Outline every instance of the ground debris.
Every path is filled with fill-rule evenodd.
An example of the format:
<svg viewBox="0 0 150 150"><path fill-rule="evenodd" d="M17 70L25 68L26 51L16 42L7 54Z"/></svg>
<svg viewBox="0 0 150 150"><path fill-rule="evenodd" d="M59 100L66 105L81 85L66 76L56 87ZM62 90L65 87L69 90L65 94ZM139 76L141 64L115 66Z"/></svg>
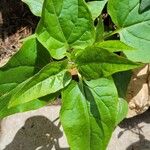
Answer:
<svg viewBox="0 0 150 150"><path fill-rule="evenodd" d="M32 15L32 14L26 5L19 0L1 0L0 3L0 66L4 65L13 54L18 51L21 46L22 42L21 44L20 40L31 35L34 31L38 22L39 18L36 17Z"/></svg>

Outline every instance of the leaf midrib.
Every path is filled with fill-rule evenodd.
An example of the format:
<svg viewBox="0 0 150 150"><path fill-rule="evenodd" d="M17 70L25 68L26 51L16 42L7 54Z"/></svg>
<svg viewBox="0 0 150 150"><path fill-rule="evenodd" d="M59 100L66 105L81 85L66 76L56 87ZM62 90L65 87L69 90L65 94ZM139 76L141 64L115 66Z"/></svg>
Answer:
<svg viewBox="0 0 150 150"><path fill-rule="evenodd" d="M27 90L23 90L24 88L25 85L26 87L26 85L28 82L13 96L15 97L17 94L17 97L19 97L23 94L20 95L20 93L25 93L29 91L34 87L40 84L45 81L50 79L51 78L57 78L55 76L66 72L66 70L64 70L60 72L47 78L42 80L34 85L28 89ZM32 78L31 77L31 79L32 79ZM16 88L17 88L17 87L16 86ZM18 93L19 93L19 94L18 95Z"/></svg>
<svg viewBox="0 0 150 150"><path fill-rule="evenodd" d="M61 32L66 43L68 46L68 43L65 36L60 23L59 18L57 15L56 10L54 6L54 4L53 0L51 0L53 9L54 9L55 17L56 15L57 22L59 26L59 28ZM63 4L62 3L62 5L63 5ZM49 12L49 11L48 10L48 12Z"/></svg>

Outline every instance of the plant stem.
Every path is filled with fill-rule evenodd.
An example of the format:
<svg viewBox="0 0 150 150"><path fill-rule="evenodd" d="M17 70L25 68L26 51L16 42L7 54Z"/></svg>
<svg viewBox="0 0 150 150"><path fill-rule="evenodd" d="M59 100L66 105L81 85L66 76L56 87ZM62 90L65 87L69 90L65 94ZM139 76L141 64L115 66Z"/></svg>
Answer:
<svg viewBox="0 0 150 150"><path fill-rule="evenodd" d="M105 35L104 38L105 39L118 33L119 33L120 29L116 29L118 30L112 31L112 32Z"/></svg>

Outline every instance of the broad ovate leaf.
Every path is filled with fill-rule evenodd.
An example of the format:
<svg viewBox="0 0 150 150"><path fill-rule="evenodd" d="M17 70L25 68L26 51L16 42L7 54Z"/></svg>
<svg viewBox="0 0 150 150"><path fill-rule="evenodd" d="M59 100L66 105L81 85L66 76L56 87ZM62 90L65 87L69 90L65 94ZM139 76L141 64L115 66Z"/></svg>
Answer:
<svg viewBox="0 0 150 150"><path fill-rule="evenodd" d="M87 2L88 7L92 15L93 19L95 19L101 14L104 7L108 0L104 0L100 1L93 1Z"/></svg>
<svg viewBox="0 0 150 150"><path fill-rule="evenodd" d="M33 14L40 17L42 12L42 8L44 0L21 0L28 5L30 9Z"/></svg>
<svg viewBox="0 0 150 150"><path fill-rule="evenodd" d="M121 56L119 56L104 49L103 49L96 47L89 47L84 50L82 50L76 54L76 59L75 61L79 70L79 71L82 75L88 79L95 79L101 77L106 77L111 75L117 72L128 70L139 67L139 63L135 63Z"/></svg>
<svg viewBox="0 0 150 150"><path fill-rule="evenodd" d="M36 73L43 67L51 61L51 58L47 50L37 41L35 37L32 37L23 43L23 45L19 51L9 60L7 64L0 68L0 96L8 92L15 87L20 83L24 81L32 76Z"/></svg>
<svg viewBox="0 0 150 150"><path fill-rule="evenodd" d="M56 59L60 59L62 58L66 55L66 51L71 49L74 48L84 48L90 45L92 45L95 39L95 34L93 22L92 17L86 4L83 0L45 0L42 13L42 17L36 31L36 34L38 39L49 51L52 56Z"/></svg>
<svg viewBox="0 0 150 150"><path fill-rule="evenodd" d="M83 84L79 84L75 82L72 82L62 93L62 106L60 116L61 122L68 140L69 146L70 144L71 149L86 150L105 150L106 148L112 133L116 125L116 118L118 112L117 110L118 106L118 102L117 91L114 84L112 80L103 78L95 80L87 81L86 80Z"/></svg>
<svg viewBox="0 0 150 150"><path fill-rule="evenodd" d="M71 80L71 76L69 72L66 70L65 70L67 63L68 62L64 61L62 62L53 62L45 66L42 70L32 77L26 81L25 82L20 88L20 86L16 87L15 91L17 91L11 97L9 103L9 108L25 103L26 103L39 98L45 96L49 94L53 94L64 88L64 87L68 85Z"/></svg>
<svg viewBox="0 0 150 150"><path fill-rule="evenodd" d="M128 45L137 49L136 51L128 51L124 52L127 56L130 59L134 61L142 62L146 63L150 62L150 48L149 50L150 44L150 10L142 13L139 13L139 7L140 3L139 0L109 0L108 5L108 10L111 17L118 29L117 30L120 35L120 37L121 41L122 41Z"/></svg>

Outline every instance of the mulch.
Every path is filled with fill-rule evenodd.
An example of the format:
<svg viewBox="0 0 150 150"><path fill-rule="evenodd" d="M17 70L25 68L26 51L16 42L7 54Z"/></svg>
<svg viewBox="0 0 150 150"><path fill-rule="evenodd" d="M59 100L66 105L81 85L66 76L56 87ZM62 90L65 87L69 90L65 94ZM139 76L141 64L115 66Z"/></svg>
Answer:
<svg viewBox="0 0 150 150"><path fill-rule="evenodd" d="M0 66L2 66L14 53L18 51L21 46L21 44L20 40L32 34L34 31L36 27L39 20L39 18L34 16L30 11L26 5L20 0L0 0Z"/></svg>

